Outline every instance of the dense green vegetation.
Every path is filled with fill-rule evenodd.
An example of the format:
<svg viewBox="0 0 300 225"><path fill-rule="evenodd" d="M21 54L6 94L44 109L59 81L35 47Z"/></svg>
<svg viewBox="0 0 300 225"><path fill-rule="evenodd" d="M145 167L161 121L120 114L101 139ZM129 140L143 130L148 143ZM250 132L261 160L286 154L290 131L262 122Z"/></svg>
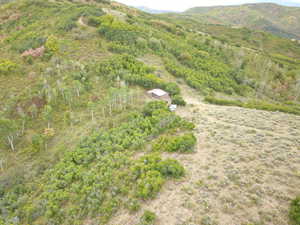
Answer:
<svg viewBox="0 0 300 225"><path fill-rule="evenodd" d="M300 115L300 110L299 105L295 104L277 104L261 101L255 101L243 102L236 100L229 100L217 98L209 96L207 96L204 101L214 104L218 105L233 106L245 107L246 108L263 110L276 112L276 111L298 115Z"/></svg>
<svg viewBox="0 0 300 225"><path fill-rule="evenodd" d="M198 58L199 60L198 62L196 57L191 57L190 61L186 63L190 66L185 66L175 62L170 61L166 61L165 67L170 73L176 77L184 78L189 85L203 93L207 93L211 90L223 92L229 94L237 93L243 95L251 88L244 85L238 85L238 76L240 75L234 73L234 71L230 71L227 66L217 63L216 62Z"/></svg>
<svg viewBox="0 0 300 225"><path fill-rule="evenodd" d="M10 221L17 216L23 223L31 223L35 221L50 221L54 224L66 223L71 224L81 224L81 220L89 216L101 215L98 220L105 223L119 207L128 205L135 199L148 199L154 197L167 178L178 178L184 175L184 169L176 160L168 159L162 160L159 155L152 154L146 155L137 160L132 159L134 152L142 150L149 139L153 139L158 135L171 129L180 129L184 130L192 128L191 124L168 111L165 103L155 102L145 106L144 113L133 113L129 115L128 121L108 130L97 130L84 139L78 146L73 149L67 150L61 160L52 168L48 170L32 183L16 185L13 189L2 196L1 216L4 221Z"/></svg>
<svg viewBox="0 0 300 225"><path fill-rule="evenodd" d="M291 222L295 225L300 224L300 198L298 197L292 201L291 204L289 214Z"/></svg>
<svg viewBox="0 0 300 225"><path fill-rule="evenodd" d="M154 144L152 146L153 151L158 151L177 152L192 152L196 143L196 137L191 133L187 133L187 134L175 136L175 137L167 135L162 136L156 140Z"/></svg>
<svg viewBox="0 0 300 225"><path fill-rule="evenodd" d="M185 12L185 15L194 17L208 23L224 24L228 24L238 26L244 26L249 28L258 30L262 30L273 33L277 35L289 38L300 38L299 27L300 27L299 20L300 9L297 7L288 7L270 3L259 3L257 4L249 4L233 6L229 6L201 7L192 8ZM292 16L295 19L291 19Z"/></svg>
<svg viewBox="0 0 300 225"><path fill-rule="evenodd" d="M299 114L299 63L281 50L273 49L270 55L260 50L254 53L221 38L197 34L189 29L201 25L196 22L178 20L175 24L171 17L146 14L124 6L113 4L105 0L83 2L64 1L20 0L0 6L0 165L0 224L81 224L91 219L96 223L106 223L118 209L125 208L132 212L139 211L141 202L154 198L167 180L184 177L185 171L178 161L161 157L160 152L173 152L184 153L193 152L197 140L192 132L195 126L169 111L167 105L159 101L148 103L145 93L147 89L160 88L170 93L173 104L186 106L180 87L183 81L204 95L219 92L232 98L242 95L245 99L260 98L265 102L238 103L245 107ZM151 224L155 218L151 213L145 212L141 219L141 224ZM296 47L292 54L299 58ZM270 100L281 103L269 104ZM239 43L246 46L248 41ZM237 105L232 101L229 105Z"/></svg>

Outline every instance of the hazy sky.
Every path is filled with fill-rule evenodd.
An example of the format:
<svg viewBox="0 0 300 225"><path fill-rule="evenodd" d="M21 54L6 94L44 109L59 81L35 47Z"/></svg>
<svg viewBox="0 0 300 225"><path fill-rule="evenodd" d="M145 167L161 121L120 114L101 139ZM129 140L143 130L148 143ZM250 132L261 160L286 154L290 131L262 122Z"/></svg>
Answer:
<svg viewBox="0 0 300 225"><path fill-rule="evenodd" d="M280 1L284 2L284 0L230 0L117 0L117 1L128 5L135 6L145 6L154 9L166 10L183 11L189 8L197 6L203 6L222 5L226 5L239 4L253 2L251 3L258 2L280 2ZM288 2L291 2L300 3L300 0L292 0Z"/></svg>

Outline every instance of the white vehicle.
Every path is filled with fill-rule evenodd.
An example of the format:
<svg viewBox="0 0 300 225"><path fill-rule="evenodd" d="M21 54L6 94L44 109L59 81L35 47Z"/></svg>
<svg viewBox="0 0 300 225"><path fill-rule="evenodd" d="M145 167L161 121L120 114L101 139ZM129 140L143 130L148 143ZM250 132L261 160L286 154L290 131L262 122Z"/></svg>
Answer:
<svg viewBox="0 0 300 225"><path fill-rule="evenodd" d="M177 109L177 105L173 104L172 103L169 107L169 110L173 112L174 111Z"/></svg>

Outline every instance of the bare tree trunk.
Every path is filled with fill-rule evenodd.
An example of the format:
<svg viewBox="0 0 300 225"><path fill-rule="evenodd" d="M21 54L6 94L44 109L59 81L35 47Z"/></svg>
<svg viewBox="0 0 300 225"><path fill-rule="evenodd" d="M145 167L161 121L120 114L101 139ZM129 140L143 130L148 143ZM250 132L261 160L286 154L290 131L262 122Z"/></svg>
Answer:
<svg viewBox="0 0 300 225"><path fill-rule="evenodd" d="M109 107L110 117L112 114L112 105L113 104L109 103Z"/></svg>
<svg viewBox="0 0 300 225"><path fill-rule="evenodd" d="M15 151L14 143L13 142L13 138L14 140L13 136L7 136L8 141L10 145L12 151Z"/></svg>
<svg viewBox="0 0 300 225"><path fill-rule="evenodd" d="M0 170L2 170L3 172L4 168L4 162L5 164L4 160L0 160Z"/></svg>
<svg viewBox="0 0 300 225"><path fill-rule="evenodd" d="M22 126L21 135L25 134L24 133L25 127L25 120L22 121Z"/></svg>

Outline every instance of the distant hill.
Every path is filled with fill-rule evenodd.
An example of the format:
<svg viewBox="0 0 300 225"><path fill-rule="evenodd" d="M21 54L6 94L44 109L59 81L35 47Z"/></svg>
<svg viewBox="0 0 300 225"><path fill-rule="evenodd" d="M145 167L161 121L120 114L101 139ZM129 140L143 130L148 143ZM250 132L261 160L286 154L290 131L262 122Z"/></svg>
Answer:
<svg viewBox="0 0 300 225"><path fill-rule="evenodd" d="M300 39L300 7L292 7L282 6L277 4L271 3L259 3L257 4L249 4L233 6L225 6L203 7L197 7L187 10L184 14L190 17L194 17L207 23L214 24L223 24L235 26L243 26L251 29L267 31L272 33L283 37ZM297 5L296 3L293 5Z"/></svg>
<svg viewBox="0 0 300 225"><path fill-rule="evenodd" d="M137 8L145 12L153 14L167 13L176 12L174 11L166 10L162 10L154 9L144 6L138 6L135 8Z"/></svg>
<svg viewBox="0 0 300 225"><path fill-rule="evenodd" d="M263 1L257 0L253 1L250 2L252 3L262 3L260 2L267 3L273 3L278 4L284 6L296 7L300 7L300 3L293 0L265 0Z"/></svg>

